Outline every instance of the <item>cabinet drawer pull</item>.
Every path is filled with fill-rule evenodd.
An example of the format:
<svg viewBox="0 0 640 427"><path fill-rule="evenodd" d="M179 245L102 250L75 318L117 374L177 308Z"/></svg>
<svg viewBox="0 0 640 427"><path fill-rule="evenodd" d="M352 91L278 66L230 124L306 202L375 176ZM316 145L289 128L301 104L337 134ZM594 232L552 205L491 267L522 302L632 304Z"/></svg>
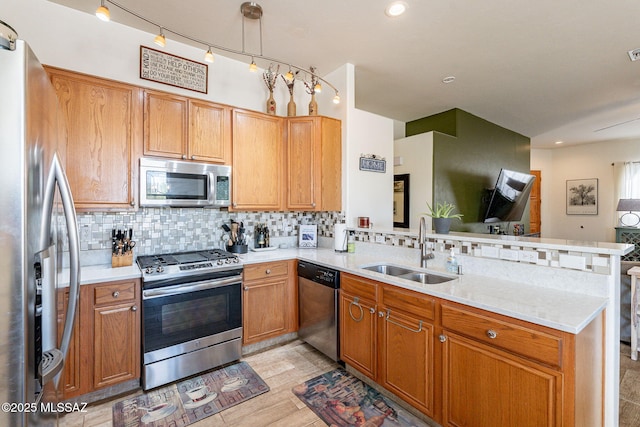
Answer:
<svg viewBox="0 0 640 427"><path fill-rule="evenodd" d="M364 311L362 307L359 303L359 299L358 297L354 297L353 301L349 304L349 309L348 309L350 317L356 322L359 322L363 320L364 315ZM354 305L360 309L360 314L358 318L355 317L352 313L352 306L355 306Z"/></svg>
<svg viewBox="0 0 640 427"><path fill-rule="evenodd" d="M272 273L271 272L271 270L270 269L266 269L265 273L268 274Z"/></svg>
<svg viewBox="0 0 640 427"><path fill-rule="evenodd" d="M114 291L112 295L113 297L114 298L118 298L119 296L119 291Z"/></svg>
<svg viewBox="0 0 640 427"><path fill-rule="evenodd" d="M495 339L497 336L497 332L491 329L490 329L486 331L486 333L487 337L491 339Z"/></svg>
<svg viewBox="0 0 640 427"><path fill-rule="evenodd" d="M386 317L385 319L386 321L395 325L403 328L415 333L420 333L423 329L422 330L423 321L421 320L419 321L418 328L416 329L407 326L402 324L395 321L390 318L390 309L387 309Z"/></svg>
<svg viewBox="0 0 640 427"><path fill-rule="evenodd" d="M135 305L131 307L131 310L135 312L136 311L138 310L138 307Z"/></svg>

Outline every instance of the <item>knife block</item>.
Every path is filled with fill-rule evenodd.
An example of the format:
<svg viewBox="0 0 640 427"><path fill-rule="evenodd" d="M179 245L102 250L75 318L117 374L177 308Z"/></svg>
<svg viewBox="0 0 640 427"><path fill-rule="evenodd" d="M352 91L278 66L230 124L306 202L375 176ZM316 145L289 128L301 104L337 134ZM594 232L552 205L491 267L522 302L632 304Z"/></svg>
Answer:
<svg viewBox="0 0 640 427"><path fill-rule="evenodd" d="M112 254L112 268L127 266L131 266L133 263L133 251L129 251L121 255L116 255Z"/></svg>

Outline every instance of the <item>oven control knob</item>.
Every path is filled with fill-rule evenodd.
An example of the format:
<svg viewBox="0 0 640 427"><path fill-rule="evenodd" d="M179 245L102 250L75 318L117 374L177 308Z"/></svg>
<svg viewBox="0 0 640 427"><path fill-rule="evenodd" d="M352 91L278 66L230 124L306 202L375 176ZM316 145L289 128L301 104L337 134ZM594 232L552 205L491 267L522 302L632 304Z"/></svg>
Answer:
<svg viewBox="0 0 640 427"><path fill-rule="evenodd" d="M238 263L240 262L239 257L238 259L237 257L233 259L233 263Z"/></svg>
<svg viewBox="0 0 640 427"><path fill-rule="evenodd" d="M147 267L146 266L145 273L148 274L152 274L154 271L153 267L149 267L151 266Z"/></svg>
<svg viewBox="0 0 640 427"><path fill-rule="evenodd" d="M223 265L224 261L221 259L217 261L217 265Z"/></svg>
<svg viewBox="0 0 640 427"><path fill-rule="evenodd" d="M156 269L157 272L160 273L164 272L164 267L162 266L158 266Z"/></svg>

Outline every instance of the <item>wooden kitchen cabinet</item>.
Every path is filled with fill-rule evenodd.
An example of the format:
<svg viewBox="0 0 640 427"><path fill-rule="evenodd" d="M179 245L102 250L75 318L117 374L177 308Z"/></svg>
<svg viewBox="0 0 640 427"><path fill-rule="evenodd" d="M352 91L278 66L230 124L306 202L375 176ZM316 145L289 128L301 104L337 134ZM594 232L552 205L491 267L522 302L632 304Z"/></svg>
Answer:
<svg viewBox="0 0 640 427"><path fill-rule="evenodd" d="M93 334L93 388L97 389L140 377L140 284L138 280L93 285L91 289L93 294L93 320L92 324Z"/></svg>
<svg viewBox="0 0 640 427"><path fill-rule="evenodd" d="M379 367L378 382L383 386L431 417L435 416L435 354L434 345L435 341L434 322L436 314L436 301L426 295L383 284L379 298L380 303L378 309L383 316L379 317L380 325Z"/></svg>
<svg viewBox="0 0 640 427"><path fill-rule="evenodd" d="M443 407L442 422L443 426L536 426L601 426L603 422L603 389L599 386L603 372L602 336L603 330L602 315L595 319L578 336L448 302L442 305L442 333L440 337L443 355L442 382Z"/></svg>
<svg viewBox="0 0 640 427"><path fill-rule="evenodd" d="M141 109L141 93L138 87L46 66L57 94L67 132L67 144L65 148L67 153L66 172L74 198L76 210L126 210L135 206L137 169L142 134Z"/></svg>
<svg viewBox="0 0 640 427"><path fill-rule="evenodd" d="M88 393L129 380L134 380L140 377L141 332L140 313L140 304L141 292L139 279L80 286L80 299L76 317L76 322L64 368L64 377L63 398L67 399ZM58 296L58 336L60 341L68 300L68 289L60 289Z"/></svg>
<svg viewBox="0 0 640 427"><path fill-rule="evenodd" d="M341 162L342 158L341 137L341 122L335 119L319 116L306 116L286 118L287 136L287 184L288 188L285 208L293 210L320 211L341 211Z"/></svg>
<svg viewBox="0 0 640 427"><path fill-rule="evenodd" d="M346 273L342 273L341 278L340 317L341 333L341 359L429 416L434 416L435 398L435 379L434 322L436 315L436 300L425 295L385 284Z"/></svg>
<svg viewBox="0 0 640 427"><path fill-rule="evenodd" d="M62 377L62 391L64 399L66 399L80 395L85 392L82 387L81 376L83 362L80 344L81 328L79 309L76 313L73 332L64 365ZM60 346L66 318L66 312L68 307L69 295L69 288L60 288L57 292L57 344Z"/></svg>
<svg viewBox="0 0 640 427"><path fill-rule="evenodd" d="M153 90L144 90L144 155L216 163L229 163L231 147L231 108L227 106Z"/></svg>
<svg viewBox="0 0 640 427"><path fill-rule="evenodd" d="M339 303L340 314L339 318L340 324L340 359L355 368L365 375L373 380L377 380L377 359L378 337L376 298L378 283L346 273L341 273L340 305Z"/></svg>
<svg viewBox="0 0 640 427"><path fill-rule="evenodd" d="M232 119L233 136L232 151L233 164L232 175L232 209L239 210L267 210L278 211L283 210L284 184L284 163L283 118L244 110L234 109Z"/></svg>
<svg viewBox="0 0 640 427"><path fill-rule="evenodd" d="M243 320L243 345L251 344L282 335L297 330L297 316L296 283L294 274L295 270L295 261L278 261L265 263L244 265Z"/></svg>

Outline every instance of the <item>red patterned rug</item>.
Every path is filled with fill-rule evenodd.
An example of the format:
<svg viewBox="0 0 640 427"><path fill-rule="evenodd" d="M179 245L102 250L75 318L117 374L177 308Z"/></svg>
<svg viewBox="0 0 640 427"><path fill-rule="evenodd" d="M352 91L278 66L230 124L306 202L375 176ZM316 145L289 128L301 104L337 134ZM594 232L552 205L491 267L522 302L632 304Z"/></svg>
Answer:
<svg viewBox="0 0 640 427"><path fill-rule="evenodd" d="M367 427L371 426L396 427L428 427L428 425L396 404L362 381L340 368L333 371L323 374L293 388L292 392L329 426L334 427Z"/></svg>
<svg viewBox="0 0 640 427"><path fill-rule="evenodd" d="M139 426L162 427L177 427L186 426L215 414L221 411L269 391L269 387L245 361L222 368L167 386L115 403L112 409L114 427L130 427Z"/></svg>

